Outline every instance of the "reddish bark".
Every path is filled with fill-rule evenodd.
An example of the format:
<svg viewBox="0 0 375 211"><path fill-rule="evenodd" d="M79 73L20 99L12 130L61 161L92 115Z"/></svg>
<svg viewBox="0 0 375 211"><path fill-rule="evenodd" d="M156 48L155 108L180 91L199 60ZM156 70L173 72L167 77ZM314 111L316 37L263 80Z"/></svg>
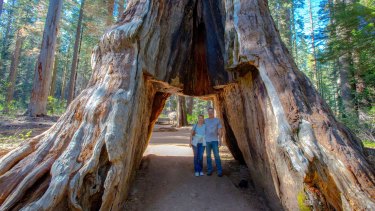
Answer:
<svg viewBox="0 0 375 211"><path fill-rule="evenodd" d="M60 20L62 7L62 0L51 0L49 4L48 12L44 30L43 37L40 54L38 58L34 76L33 85L30 101L28 109L26 113L31 116L42 116L47 114L47 102L51 84L52 76L52 71L54 60L55 53L56 43Z"/></svg>

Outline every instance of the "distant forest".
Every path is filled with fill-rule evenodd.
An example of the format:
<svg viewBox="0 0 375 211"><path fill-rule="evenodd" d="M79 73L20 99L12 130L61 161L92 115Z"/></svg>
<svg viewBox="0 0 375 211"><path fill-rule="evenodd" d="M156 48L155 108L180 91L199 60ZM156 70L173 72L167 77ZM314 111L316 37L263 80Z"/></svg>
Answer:
<svg viewBox="0 0 375 211"><path fill-rule="evenodd" d="M127 5L127 1L121 0L55 0L0 0L0 110L3 115L13 116L25 113L29 106L38 61L45 59L47 64L51 61L50 70L51 80L48 84L47 115L58 115L64 112L68 104L84 89L88 82L91 74L91 53L104 31L121 17ZM320 94L329 105L336 117L354 131L365 144L375 144L375 55L375 0L269 0L268 4L274 20L284 43L293 57L299 69L307 75L313 83ZM195 115L201 112L200 107L193 104L206 105L205 103L196 99L172 96L169 100L169 111L176 110L178 106L188 111L185 122L191 123L195 121ZM54 54L47 58L38 58L43 48L43 36L48 35L46 23L53 18L57 18L57 30ZM58 13L48 12L54 9L58 9L61 18L55 17Z"/></svg>

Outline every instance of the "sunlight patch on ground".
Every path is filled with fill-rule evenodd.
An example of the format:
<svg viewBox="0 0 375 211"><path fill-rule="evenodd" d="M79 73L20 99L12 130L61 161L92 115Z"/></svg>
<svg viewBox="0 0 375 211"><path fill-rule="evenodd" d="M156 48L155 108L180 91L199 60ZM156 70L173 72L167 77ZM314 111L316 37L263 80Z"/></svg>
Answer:
<svg viewBox="0 0 375 211"><path fill-rule="evenodd" d="M154 145L150 144L147 148L144 154L144 156L146 156L152 154L159 156L175 156L188 157L192 157L193 155L193 153L192 148L188 147L188 145L185 146L181 144L162 144Z"/></svg>

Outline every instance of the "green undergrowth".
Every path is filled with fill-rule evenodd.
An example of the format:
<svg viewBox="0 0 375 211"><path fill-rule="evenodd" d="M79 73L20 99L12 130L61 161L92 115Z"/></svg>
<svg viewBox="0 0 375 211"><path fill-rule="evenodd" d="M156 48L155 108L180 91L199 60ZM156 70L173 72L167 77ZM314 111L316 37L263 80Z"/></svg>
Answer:
<svg viewBox="0 0 375 211"><path fill-rule="evenodd" d="M375 149L375 142L367 140L363 140L362 142L364 146L364 147L371 148Z"/></svg>
<svg viewBox="0 0 375 211"><path fill-rule="evenodd" d="M303 191L299 192L299 193L297 197L299 209L301 211L308 211L312 210L305 204L306 199L306 195L305 195L304 191Z"/></svg>

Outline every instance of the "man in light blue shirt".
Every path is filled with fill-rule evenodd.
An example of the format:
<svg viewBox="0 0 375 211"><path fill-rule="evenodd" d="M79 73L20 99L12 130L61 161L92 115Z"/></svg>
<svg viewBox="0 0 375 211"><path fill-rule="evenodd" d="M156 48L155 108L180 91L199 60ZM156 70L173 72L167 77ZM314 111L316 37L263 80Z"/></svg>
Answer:
<svg viewBox="0 0 375 211"><path fill-rule="evenodd" d="M207 162L207 174L208 176L212 175L212 171L213 171L212 167L211 150L213 151L217 170L217 174L220 178L223 174L222 173L222 169L221 162L219 154L219 146L221 146L221 141L223 133L222 130L222 126L219 119L214 117L214 111L213 107L208 109L208 114L209 118L205 119L206 130L205 133L206 146Z"/></svg>

